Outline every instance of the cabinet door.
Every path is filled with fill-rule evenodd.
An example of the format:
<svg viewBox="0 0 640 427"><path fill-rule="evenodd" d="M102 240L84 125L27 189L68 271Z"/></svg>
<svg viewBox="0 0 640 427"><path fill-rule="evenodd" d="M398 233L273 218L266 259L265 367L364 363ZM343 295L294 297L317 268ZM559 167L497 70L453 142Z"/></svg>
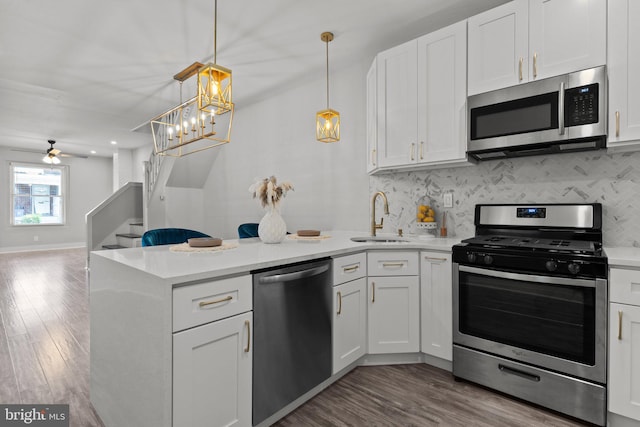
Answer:
<svg viewBox="0 0 640 427"><path fill-rule="evenodd" d="M360 358L366 351L366 311L367 307L366 300L366 278L361 278L350 282L334 287L334 308L332 341L333 339L333 373L335 374Z"/></svg>
<svg viewBox="0 0 640 427"><path fill-rule="evenodd" d="M436 252L421 252L421 352L429 354L450 361L452 361L452 271L451 254Z"/></svg>
<svg viewBox="0 0 640 427"><path fill-rule="evenodd" d="M589 68L605 64L606 60L606 22L607 4L606 0L530 0L529 7L529 60L531 65L530 72L531 80L540 79Z"/></svg>
<svg viewBox="0 0 640 427"><path fill-rule="evenodd" d="M468 94L472 95L514 85L528 81L528 0L515 0L468 19Z"/></svg>
<svg viewBox="0 0 640 427"><path fill-rule="evenodd" d="M636 0L615 0L608 3L609 12L608 16L609 22L608 68L609 82L609 119L608 148L623 147L627 146L640 149L640 144L636 141L640 139L640 78L640 55L635 54L640 51L640 26L636 25L640 17L640 3ZM626 142L635 140L635 144L626 144Z"/></svg>
<svg viewBox="0 0 640 427"><path fill-rule="evenodd" d="M371 172L377 168L377 116L376 118L377 100L376 94L377 76L376 60L375 58L366 76L366 121L367 163L367 172Z"/></svg>
<svg viewBox="0 0 640 427"><path fill-rule="evenodd" d="M610 303L609 358L609 374L608 393L609 411L636 420L640 420L640 307L623 304Z"/></svg>
<svg viewBox="0 0 640 427"><path fill-rule="evenodd" d="M418 39L418 143L417 162L422 163L438 162L465 159L466 148L466 22L461 22L422 37Z"/></svg>
<svg viewBox="0 0 640 427"><path fill-rule="evenodd" d="M417 276L411 276L395 277L390 276L386 277L368 277L368 352L373 354L386 353L406 353L419 352L419 281Z"/></svg>
<svg viewBox="0 0 640 427"><path fill-rule="evenodd" d="M380 167L403 165L415 160L417 132L417 41L413 40L378 54L377 63L377 144L378 163Z"/></svg>
<svg viewBox="0 0 640 427"><path fill-rule="evenodd" d="M250 426L252 409L251 399L252 363L251 337L252 313L250 312L173 334L173 426Z"/></svg>

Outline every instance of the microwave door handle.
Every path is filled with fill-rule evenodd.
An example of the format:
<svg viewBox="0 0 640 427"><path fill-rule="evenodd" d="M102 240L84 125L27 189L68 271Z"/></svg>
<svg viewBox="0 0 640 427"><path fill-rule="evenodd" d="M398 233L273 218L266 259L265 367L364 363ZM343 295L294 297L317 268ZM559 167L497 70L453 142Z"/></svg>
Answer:
<svg viewBox="0 0 640 427"><path fill-rule="evenodd" d="M558 105L558 113L559 131L559 135L565 135L565 123L564 119L565 115L564 116L565 101L564 103L565 97L565 85L564 81L560 82Z"/></svg>

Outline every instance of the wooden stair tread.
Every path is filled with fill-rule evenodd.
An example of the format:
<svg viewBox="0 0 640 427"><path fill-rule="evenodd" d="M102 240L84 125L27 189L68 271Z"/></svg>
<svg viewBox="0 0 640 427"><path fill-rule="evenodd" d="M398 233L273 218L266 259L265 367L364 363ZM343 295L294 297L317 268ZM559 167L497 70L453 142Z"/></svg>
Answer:
<svg viewBox="0 0 640 427"><path fill-rule="evenodd" d="M119 234L116 234L116 237L121 237L134 239L137 238L141 238L142 236L138 234L130 233L123 233Z"/></svg>

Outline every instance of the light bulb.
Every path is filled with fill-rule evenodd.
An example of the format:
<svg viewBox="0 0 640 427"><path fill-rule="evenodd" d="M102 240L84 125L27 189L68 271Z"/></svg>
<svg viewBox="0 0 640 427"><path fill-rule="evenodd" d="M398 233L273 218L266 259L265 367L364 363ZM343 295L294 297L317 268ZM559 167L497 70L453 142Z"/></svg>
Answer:
<svg viewBox="0 0 640 427"><path fill-rule="evenodd" d="M325 127L327 130L331 130L332 126L332 122L330 120L326 120L325 123Z"/></svg>
<svg viewBox="0 0 640 427"><path fill-rule="evenodd" d="M168 140L172 140L173 138L173 129L174 128L170 127L168 129Z"/></svg>

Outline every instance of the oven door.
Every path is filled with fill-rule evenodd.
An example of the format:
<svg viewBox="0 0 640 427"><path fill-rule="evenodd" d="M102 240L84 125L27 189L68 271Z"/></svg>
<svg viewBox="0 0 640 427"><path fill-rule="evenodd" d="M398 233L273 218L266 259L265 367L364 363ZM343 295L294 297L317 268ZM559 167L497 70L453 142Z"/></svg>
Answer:
<svg viewBox="0 0 640 427"><path fill-rule="evenodd" d="M454 344L459 345L600 383L606 383L606 319L607 283L604 279L586 280L506 272L455 264L453 265L454 303Z"/></svg>

